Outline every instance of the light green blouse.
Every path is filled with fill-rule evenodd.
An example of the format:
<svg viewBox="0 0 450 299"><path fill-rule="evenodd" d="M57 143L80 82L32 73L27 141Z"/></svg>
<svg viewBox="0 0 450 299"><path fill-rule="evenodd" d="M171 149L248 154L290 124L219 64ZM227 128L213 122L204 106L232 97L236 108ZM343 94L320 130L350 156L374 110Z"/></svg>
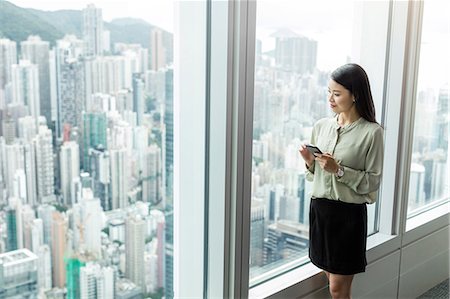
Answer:
<svg viewBox="0 0 450 299"><path fill-rule="evenodd" d="M306 179L313 182L312 195L313 198L324 198L351 203L374 203L377 198L377 190L379 189L382 171L383 161L383 130L381 126L375 123L370 122L361 117L357 121L342 127L337 123L337 117L321 119L315 124L312 132L311 143L319 147L322 152L331 154L340 165L344 167L344 175L339 179L332 173L324 171L320 166L316 160L306 172Z"/></svg>

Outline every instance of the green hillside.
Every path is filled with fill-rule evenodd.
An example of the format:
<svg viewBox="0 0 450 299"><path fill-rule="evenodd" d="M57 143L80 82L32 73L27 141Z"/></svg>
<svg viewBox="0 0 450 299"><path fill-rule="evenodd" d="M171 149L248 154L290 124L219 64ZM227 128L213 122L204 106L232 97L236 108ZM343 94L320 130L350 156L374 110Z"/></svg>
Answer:
<svg viewBox="0 0 450 299"><path fill-rule="evenodd" d="M0 0L0 35L15 41L18 42L26 40L29 35L39 35L44 40L50 41L53 45L56 40L62 38L65 34L57 28L26 9L18 7L4 0Z"/></svg>
<svg viewBox="0 0 450 299"><path fill-rule="evenodd" d="M73 34L80 38L82 37L82 10L76 10L43 11L39 10L19 7L5 0L0 0L0 36L2 36L18 42L26 40L29 35L39 35L43 40L48 41L53 45L66 34ZM110 31L111 39L111 45L117 42L128 43L137 43L146 48L151 48L151 32L154 26L141 19L129 18L116 19L111 22L104 22L104 28ZM172 61L173 53L173 38L171 33L163 30L163 42L167 50L166 57L167 61Z"/></svg>

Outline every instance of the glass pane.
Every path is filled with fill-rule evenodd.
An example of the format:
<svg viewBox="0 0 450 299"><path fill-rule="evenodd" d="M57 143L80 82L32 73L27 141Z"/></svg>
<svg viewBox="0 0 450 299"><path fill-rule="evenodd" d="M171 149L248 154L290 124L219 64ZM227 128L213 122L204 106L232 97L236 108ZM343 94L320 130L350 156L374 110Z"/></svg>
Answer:
<svg viewBox="0 0 450 299"><path fill-rule="evenodd" d="M382 112L382 100L388 15L388 2L379 2L373 5L382 12L375 18L370 16L370 7L363 1L258 1L257 9L255 85L254 94L254 114L250 263L250 286L262 282L308 261L309 235L309 211L311 184L305 180L305 166L298 152L300 143L309 143L313 125L319 119L333 115L327 101L327 90L330 73L336 68L348 62L360 63L366 70L370 78L379 123ZM377 204L368 206L369 219L368 228L369 235L378 231ZM375 53L366 47L374 42L366 38L375 32L379 38L379 52Z"/></svg>
<svg viewBox="0 0 450 299"><path fill-rule="evenodd" d="M415 215L449 199L450 190L449 183L450 178L449 151L449 92L450 62L448 54L450 50L450 21L448 12L450 8L449 2L443 1L424 1L424 10L420 54L414 131L410 173L408 213L408 217Z"/></svg>
<svg viewBox="0 0 450 299"><path fill-rule="evenodd" d="M48 297L73 298L87 297L118 298L173 298L173 150L173 89L173 38L174 9L172 1L94 1L88 6L86 1L39 1L13 0L0 2L3 20L0 48L0 259L6 284L0 278L0 294L6 289L7 295L33 298L42 292Z"/></svg>

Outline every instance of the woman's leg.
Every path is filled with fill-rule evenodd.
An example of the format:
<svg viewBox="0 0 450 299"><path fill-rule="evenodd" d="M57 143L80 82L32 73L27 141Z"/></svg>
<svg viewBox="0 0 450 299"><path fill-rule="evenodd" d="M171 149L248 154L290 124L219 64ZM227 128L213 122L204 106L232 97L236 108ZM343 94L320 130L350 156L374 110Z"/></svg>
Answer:
<svg viewBox="0 0 450 299"><path fill-rule="evenodd" d="M330 293L333 299L350 299L351 297L351 289L352 281L354 277L354 275L344 275L329 273L328 278L329 276L329 287Z"/></svg>

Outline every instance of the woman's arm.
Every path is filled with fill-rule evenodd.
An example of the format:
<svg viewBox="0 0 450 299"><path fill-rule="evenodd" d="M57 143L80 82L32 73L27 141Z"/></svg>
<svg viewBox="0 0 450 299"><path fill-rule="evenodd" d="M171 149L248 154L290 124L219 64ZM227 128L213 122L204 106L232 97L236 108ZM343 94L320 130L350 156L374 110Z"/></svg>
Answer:
<svg viewBox="0 0 450 299"><path fill-rule="evenodd" d="M373 133L371 141L365 160L365 170L357 170L343 165L344 169L344 175L336 180L347 185L358 194L368 194L378 190L380 183L382 172L384 154L383 137L383 129L379 126Z"/></svg>
<svg viewBox="0 0 450 299"><path fill-rule="evenodd" d="M311 164L305 163L306 167L305 176L306 180L313 182L314 178L315 160L312 160ZM315 132L316 126L314 126L312 132L310 142L312 144L316 144L316 139Z"/></svg>

